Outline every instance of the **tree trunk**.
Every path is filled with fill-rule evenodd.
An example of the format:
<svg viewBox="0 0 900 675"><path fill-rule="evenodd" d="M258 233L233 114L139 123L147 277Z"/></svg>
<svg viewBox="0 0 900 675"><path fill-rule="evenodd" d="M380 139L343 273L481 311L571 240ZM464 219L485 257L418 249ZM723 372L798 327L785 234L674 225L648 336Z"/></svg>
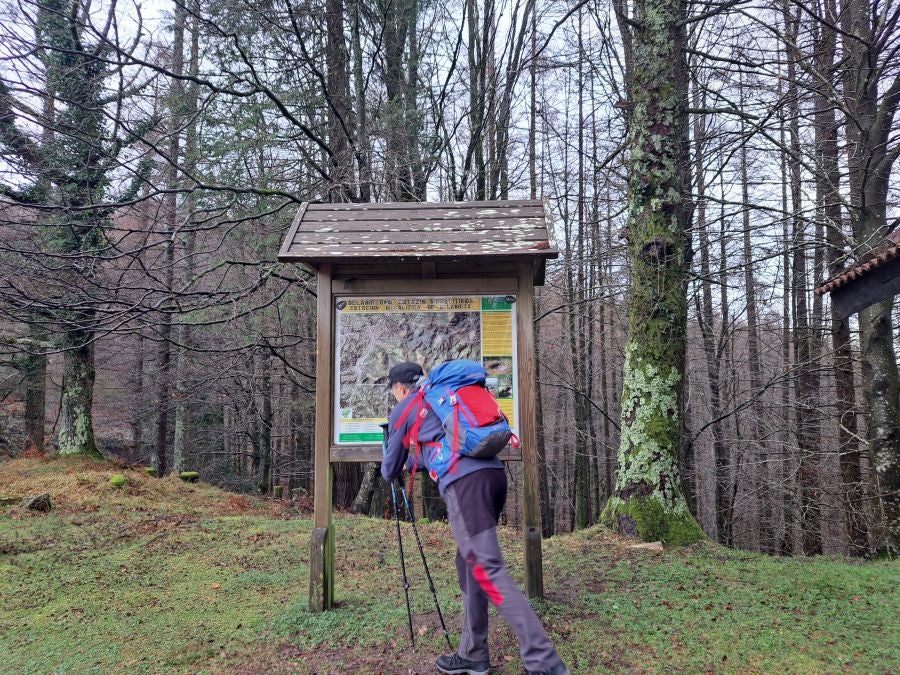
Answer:
<svg viewBox="0 0 900 675"><path fill-rule="evenodd" d="M574 466L575 528L580 529L588 527L591 523L589 448L587 437L593 432L590 428L587 401L589 382L587 375L587 358L585 340L585 307L584 303L586 282L584 271L585 265L585 195L584 162L583 65L579 57L577 73L578 118L577 123L577 227L575 260L569 254L568 267L567 311L571 352L575 403L575 457ZM579 12L578 36L579 54L583 52L581 41L581 13ZM577 272L574 279L570 268L577 263Z"/></svg>
<svg viewBox="0 0 900 675"><path fill-rule="evenodd" d="M22 370L24 378L25 420L25 429L30 447L43 452L45 429L47 355L40 353L28 353L23 359ZM46 338L45 331L36 323L28 323L28 337L36 342L44 342Z"/></svg>
<svg viewBox="0 0 900 675"><path fill-rule="evenodd" d="M188 355L192 342L192 332L190 322L184 321L178 326L177 337L175 392L175 416L173 446L173 471L179 472L194 468L192 464L198 461L198 457L188 458L187 448L190 434L190 404L188 390L189 375L188 370L189 359ZM197 162L197 126L198 84L191 82L184 106L188 119L185 140L185 173L190 176L195 174ZM197 193L192 192L186 199L186 211L189 216L182 237L181 288L187 290L192 285L194 274L194 246L195 238L193 218ZM199 0L194 0L189 63L189 75L197 77L199 66Z"/></svg>
<svg viewBox="0 0 900 675"><path fill-rule="evenodd" d="M132 443L129 459L130 462L140 462L142 457L143 443L144 382L144 336L138 333L136 337L135 358L135 366L133 380L133 394L131 415Z"/></svg>
<svg viewBox="0 0 900 675"><path fill-rule="evenodd" d="M370 143L368 127L367 106L365 98L365 84L363 72L363 52L361 36L361 8L362 0L353 0L353 20L351 26L351 34L353 61L353 72L356 113L356 156L359 179L359 201L365 203L370 202L372 195L372 173Z"/></svg>
<svg viewBox="0 0 900 675"><path fill-rule="evenodd" d="M792 264L792 285L794 320L795 393L797 441L799 466L797 475L800 491L800 525L803 552L807 555L822 554L821 515L821 496L819 492L820 464L814 439L817 423L815 393L815 375L812 347L812 335L807 297L808 292L806 222L803 213L800 157L801 153L799 121L800 112L799 93L796 71L799 54L795 47L800 25L800 7L791 14L793 6L785 2L783 11L787 48L787 86L789 147L793 159L790 164L790 181L793 259Z"/></svg>
<svg viewBox="0 0 900 675"><path fill-rule="evenodd" d="M327 31L326 50L327 78L328 127L329 131L330 167L329 200L333 202L353 201L356 194L352 167L353 159L350 134L352 127L348 97L349 85L348 57L344 37L344 13L343 0L326 0L325 6Z"/></svg>
<svg viewBox="0 0 900 675"><path fill-rule="evenodd" d="M779 134L781 189L781 208L784 215L782 230L782 295L781 360L782 372L789 373L791 368L791 322L792 318L791 305L791 239L787 215L789 211L788 188L789 183L788 168L788 154L786 150L786 122L783 110L779 110ZM779 478L779 497L782 519L782 530L778 543L777 552L782 555L790 555L794 548L794 493L792 477L794 473L792 452L783 452L781 461L776 473ZM783 413L783 424L786 446L790 445L790 435L793 430L790 402L791 383L789 378L785 378L781 391L781 406ZM781 59L783 52L779 47L778 54L779 76L777 82L777 94L779 99L783 97Z"/></svg>
<svg viewBox="0 0 900 675"><path fill-rule="evenodd" d="M63 355L64 369L60 408L60 427L57 440L59 455L84 455L102 459L94 435L92 419L92 402L95 377L94 356L94 347L90 335L71 329L63 338Z"/></svg>
<svg viewBox="0 0 900 675"><path fill-rule="evenodd" d="M370 512L371 501L380 477L380 463L371 462L366 464L363 474L361 485L352 505L351 510L353 514L366 514Z"/></svg>
<svg viewBox="0 0 900 675"><path fill-rule="evenodd" d="M900 100L900 77L891 69L889 60L896 57L889 34L896 29L898 18L896 13L886 18L875 12L867 0L847 0L840 9L844 60L843 95L846 114L847 162L853 230L858 256L864 256L888 234L887 201L892 167L900 152L896 139L892 138L893 122ZM869 415L868 437L872 463L876 470L883 504L885 529L882 547L895 552L900 551L900 378L893 341L892 300L886 300L869 307L859 313L865 398Z"/></svg>
<svg viewBox="0 0 900 675"><path fill-rule="evenodd" d="M706 214L706 192L704 151L706 142L705 135L705 115L699 114L694 117L696 203L696 224L699 240L701 291L698 298L698 319L706 362L706 371L709 396L709 414L712 421L711 427L714 467L714 508L717 539L724 545L732 545L728 504L728 496L731 466L730 449L725 446L722 422L718 420L722 415L721 361L714 317L716 313L713 304L709 230ZM695 92L695 108L705 108L705 97Z"/></svg>
<svg viewBox="0 0 900 675"><path fill-rule="evenodd" d="M550 490L548 479L548 460L546 445L546 425L544 419L544 410L541 379L541 359L536 357L535 362L536 402L535 406L537 425L537 454L539 463L539 482L541 506L542 537L549 537L554 535L554 522ZM541 328L539 320L534 327L534 341L540 351L541 347ZM535 293L535 303L538 303L539 294Z"/></svg>
<svg viewBox="0 0 900 675"><path fill-rule="evenodd" d="M863 364L863 383L869 411L869 433L870 447L877 471L883 511L884 544L889 551L900 552L900 421L898 413L898 397L900 390L897 374L897 359L893 344L893 331L891 321L893 299L888 299L862 310L859 315Z"/></svg>
<svg viewBox="0 0 900 675"><path fill-rule="evenodd" d="M260 387L261 405L259 415L259 452L260 456L259 469L257 476L257 489L262 494L270 493L273 450L272 439L273 420L272 397L271 364L272 359L271 354L267 353L261 357L261 380Z"/></svg>
<svg viewBox="0 0 900 675"><path fill-rule="evenodd" d="M168 158L169 164L166 180L170 192L164 196L165 203L163 229L163 272L165 280L165 291L171 294L174 288L175 256L175 239L178 226L178 210L176 190L178 186L182 112L184 104L182 81L173 78L169 95L169 137ZM171 347L172 327L172 316L169 311L162 311L159 333L160 337L157 368L158 372L157 391L156 465L159 477L168 471L167 452L171 379L173 375ZM176 1L174 16L173 59L172 70L176 78L184 73L184 33L186 9L182 3Z"/></svg>
<svg viewBox="0 0 900 675"><path fill-rule="evenodd" d="M629 183L629 257L631 272L621 414L621 437L615 493L604 510L602 521L620 532L646 541L663 540L671 544L691 543L704 536L688 509L681 488L678 461L682 429L681 387L684 374L684 350L686 334L685 241L688 161L684 138L686 130L684 40L684 4L678 0L639 0L635 4L633 96L629 143L631 147Z"/></svg>
<svg viewBox="0 0 900 675"><path fill-rule="evenodd" d="M740 162L742 195L742 224L743 266L746 303L749 384L747 396L756 397L762 384L757 307L756 284L752 249L747 144L741 144ZM747 409L751 419L750 430L750 440L755 450L754 492L756 496L759 550L768 553L774 552L774 543L771 496L766 488L769 483L769 459L766 449L766 441L762 440L762 431L760 427L761 413L759 402L755 400L750 403ZM740 104L743 108L743 88L742 86ZM742 136L745 132L743 119L741 125Z"/></svg>
<svg viewBox="0 0 900 675"><path fill-rule="evenodd" d="M834 105L831 100L831 81L835 73L836 31L831 27L838 22L836 0L824 0L824 17L831 26L818 22L816 28L819 33L816 51L817 71L825 75L826 87L816 92L815 99L816 196L818 221L825 229L828 247L829 276L835 276L843 271L842 254L847 242L842 228L838 134L838 127ZM859 447L853 366L849 321L838 317L832 304L831 309L831 344L834 362L835 398L835 411L838 422L838 460L842 483L842 497L845 514L845 529L849 550L852 555L865 555L868 551L868 531Z"/></svg>

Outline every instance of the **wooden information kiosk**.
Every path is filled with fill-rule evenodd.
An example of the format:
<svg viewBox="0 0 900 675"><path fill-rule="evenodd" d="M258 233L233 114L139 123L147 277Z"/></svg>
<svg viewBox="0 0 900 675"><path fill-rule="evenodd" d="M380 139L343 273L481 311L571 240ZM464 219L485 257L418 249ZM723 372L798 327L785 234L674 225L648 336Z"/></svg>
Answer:
<svg viewBox="0 0 900 675"><path fill-rule="evenodd" d="M484 362L489 383L522 442L521 454L508 448L500 459L522 460L524 476L524 522L526 593L531 598L543 596L541 532L535 409L534 324L534 285L543 285L546 261L559 255L553 242L550 209L541 200L476 202L351 204L302 204L279 252L280 261L303 263L317 272L317 338L314 504L314 525L311 537L309 603L313 612L331 608L334 596L334 528L332 522L332 462L362 462L381 461L381 433L378 423L385 421L391 400L386 385L388 368L403 360L418 361L427 371L445 359L470 358Z"/></svg>

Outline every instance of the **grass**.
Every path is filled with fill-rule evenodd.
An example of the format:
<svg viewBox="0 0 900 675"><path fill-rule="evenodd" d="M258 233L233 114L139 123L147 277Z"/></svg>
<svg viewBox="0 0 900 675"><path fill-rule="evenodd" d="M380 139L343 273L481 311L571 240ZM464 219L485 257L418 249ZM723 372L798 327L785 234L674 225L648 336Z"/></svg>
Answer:
<svg viewBox="0 0 900 675"><path fill-rule="evenodd" d="M0 654L0 673L172 672L247 673L433 672L432 658L446 649L410 529L404 531L418 650L410 650L393 523L365 518L337 515L337 608L315 615L306 610L309 517L284 503L229 494L201 483L189 484L174 478L154 479L143 472L80 459L21 459L0 464L0 484L10 496L50 492L55 508L48 514L29 513L16 506L0 506ZM659 554L628 549L628 542L598 527L544 541L545 601L538 606L545 625L573 672L900 672L900 562L861 563L832 558L780 559L725 549L708 542ZM455 638L462 609L456 594L452 536L444 523L419 526L448 626ZM521 668L514 636L500 619L492 620L491 641L494 672L519 673ZM519 534L503 529L501 536L513 574L522 579ZM126 476L126 485L116 489L108 481L116 472Z"/></svg>

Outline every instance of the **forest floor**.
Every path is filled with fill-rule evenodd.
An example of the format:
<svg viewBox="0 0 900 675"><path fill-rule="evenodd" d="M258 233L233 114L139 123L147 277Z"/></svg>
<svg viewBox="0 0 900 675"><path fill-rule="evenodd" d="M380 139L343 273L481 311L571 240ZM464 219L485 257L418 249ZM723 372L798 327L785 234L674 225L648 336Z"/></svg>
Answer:
<svg viewBox="0 0 900 675"><path fill-rule="evenodd" d="M143 472L87 460L31 458L0 463L0 492L16 496L50 493L54 509L46 514L27 511L17 504L0 508L0 673L163 672L194 673L433 673L433 658L446 650L409 527L404 530L418 649L410 649L393 522L336 514L337 558L336 610L316 615L306 610L309 514L286 502L238 496L204 484L184 484L176 478L153 479ZM658 553L630 549L629 542L597 527L544 541L545 602L537 606L546 627L572 672L900 672L900 561L863 563L834 558L776 558L723 548L708 542ZM457 635L461 608L456 592L452 537L446 524L432 523L419 527L451 634ZM521 673L515 638L498 617L490 624L494 673ZM505 528L500 535L514 576L522 579L520 536ZM117 472L127 475L126 487L111 487L109 477Z"/></svg>

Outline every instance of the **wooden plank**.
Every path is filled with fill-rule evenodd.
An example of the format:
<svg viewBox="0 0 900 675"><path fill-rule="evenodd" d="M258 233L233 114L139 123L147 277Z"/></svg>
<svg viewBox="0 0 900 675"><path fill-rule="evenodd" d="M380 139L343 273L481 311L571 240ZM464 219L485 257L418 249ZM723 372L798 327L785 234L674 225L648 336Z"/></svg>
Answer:
<svg viewBox="0 0 900 675"><path fill-rule="evenodd" d="M301 205L296 214L281 246L279 253L279 258L283 255L287 255L293 242L304 216L308 206L308 203L304 202Z"/></svg>
<svg viewBox="0 0 900 675"><path fill-rule="evenodd" d="M482 233L486 236L510 236L509 233L541 233L546 240L547 230L542 221L533 221L521 222L513 220L509 221L468 221L457 223L429 220L414 224L408 222L388 221L379 222L369 221L359 221L351 223L301 223L298 235L330 234L342 236L363 233L377 234L402 233L414 233L426 236L431 233L476 232Z"/></svg>
<svg viewBox="0 0 900 675"><path fill-rule="evenodd" d="M517 280L508 277L492 279L402 279L391 280L371 279L336 279L332 281L332 290L335 295L497 295L515 294L518 289Z"/></svg>
<svg viewBox="0 0 900 675"><path fill-rule="evenodd" d="M461 282L476 279L495 279L499 277L516 277L518 257L472 258L464 259L434 259L437 279L442 280L454 279ZM350 280L405 280L414 279L419 276L422 260L400 260L392 259L389 264L375 264L357 258L346 260L334 261L333 276ZM511 292L517 291L517 286Z"/></svg>
<svg viewBox="0 0 900 675"><path fill-rule="evenodd" d="M358 446L332 446L330 450L330 462L352 462L357 463L376 462L380 462L382 458L382 449L381 445L362 445Z"/></svg>
<svg viewBox="0 0 900 675"><path fill-rule="evenodd" d="M544 228L548 234L548 240L552 248L554 249L558 248L555 239L555 235L554 218L551 206L548 199L543 199L544 215Z"/></svg>
<svg viewBox="0 0 900 675"><path fill-rule="evenodd" d="M382 449L380 445L361 445L357 446L332 446L331 451L331 462L352 462L357 463L380 462L382 458ZM507 447L497 457L502 461L522 461L522 451Z"/></svg>
<svg viewBox="0 0 900 675"><path fill-rule="evenodd" d="M440 231L418 232L401 231L391 232L297 232L291 247L308 246L317 246L333 244L344 246L356 244L377 245L407 244L416 245L439 245L444 246L457 243L479 242L487 246L501 244L531 246L534 242L547 241L546 231L528 230L504 230Z"/></svg>
<svg viewBox="0 0 900 675"><path fill-rule="evenodd" d="M420 222L398 221L365 221L322 223L301 222L298 232L302 234L309 233L331 233L380 232L384 233L401 232L427 233L431 232L484 231L501 236L506 232L540 232L548 239L547 230L542 220L532 219L525 222L505 220L490 221L482 220L474 220L456 223L444 221L426 220Z"/></svg>
<svg viewBox="0 0 900 675"><path fill-rule="evenodd" d="M313 527L310 537L310 558L309 609L313 612L322 612L328 608L326 600L328 596L327 587L326 563L327 555L327 543L328 527Z"/></svg>
<svg viewBox="0 0 900 675"><path fill-rule="evenodd" d="M305 260L313 260L329 257L367 257L374 258L397 257L434 257L489 256L511 255L522 256L557 257L558 252L543 246L544 242L493 241L489 242L417 243L339 244L292 245L286 254L279 256L283 260L293 258Z"/></svg>
<svg viewBox="0 0 900 675"><path fill-rule="evenodd" d="M334 308L331 290L331 265L325 262L318 271L317 305L316 399L315 404L316 413L314 447L314 530L326 531L322 536L324 544L311 547L310 570L310 611L319 611L330 608L333 598L334 562L328 551L333 549L333 527L331 519L332 503L332 475L329 461L332 431L333 378L332 363L334 327Z"/></svg>
<svg viewBox="0 0 900 675"><path fill-rule="evenodd" d="M341 224L347 224L357 227L356 223L363 222L377 223L381 225L388 223L396 223L400 226L420 227L428 223L444 223L448 226L458 223L475 222L488 223L498 221L510 224L519 223L532 223L536 226L545 227L546 215L543 206L533 207L498 209L417 210L345 211L307 211L303 219L303 226L325 226Z"/></svg>
<svg viewBox="0 0 900 675"><path fill-rule="evenodd" d="M523 466L524 546L526 593L529 598L543 598L540 497L539 480L535 399L535 382L534 305L533 267L530 261L523 261L519 263L518 296L516 305L518 354L518 423L522 447Z"/></svg>
<svg viewBox="0 0 900 675"><path fill-rule="evenodd" d="M365 211L378 212L386 209L397 210L450 209L458 210L465 209L500 208L517 207L538 207L543 206L543 200L495 200L491 201L465 201L443 202L387 202L375 204L371 203L309 203L309 212L328 211Z"/></svg>

